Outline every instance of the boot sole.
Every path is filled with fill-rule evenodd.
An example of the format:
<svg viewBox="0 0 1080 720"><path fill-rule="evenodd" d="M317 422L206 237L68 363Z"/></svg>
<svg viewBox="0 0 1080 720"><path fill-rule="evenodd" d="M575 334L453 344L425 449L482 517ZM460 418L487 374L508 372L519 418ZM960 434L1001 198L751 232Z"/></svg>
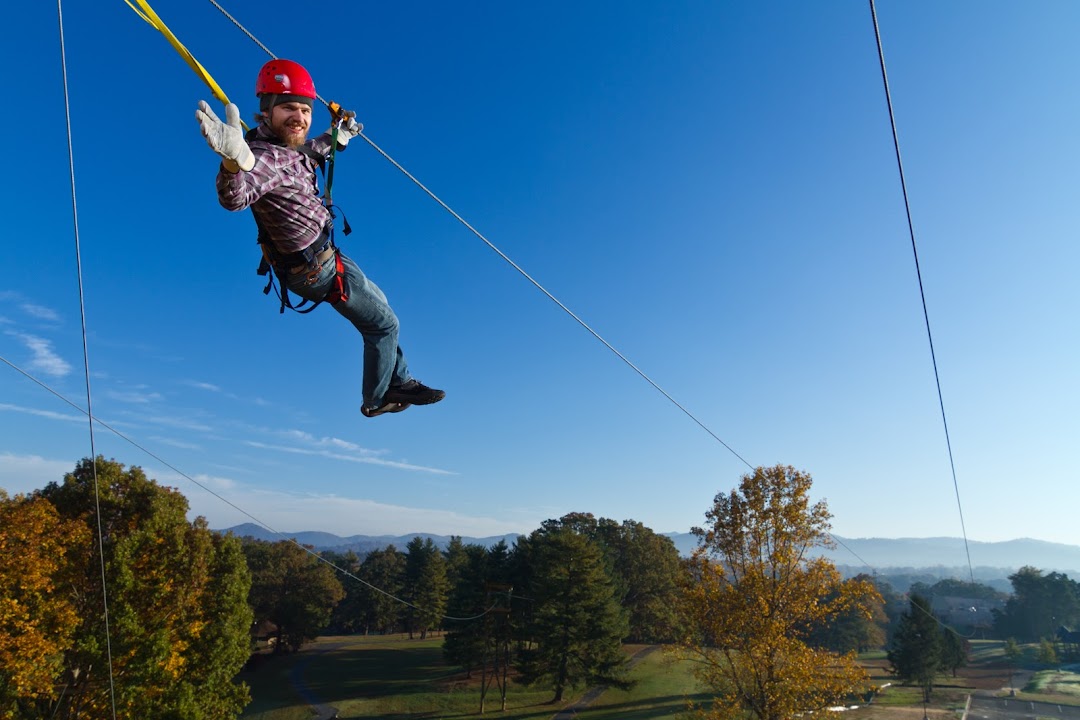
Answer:
<svg viewBox="0 0 1080 720"><path fill-rule="evenodd" d="M362 415L369 418L373 418L383 414L388 414L401 412L405 410L409 407L408 403L392 402L386 404L374 411L370 411L365 408L361 408Z"/></svg>

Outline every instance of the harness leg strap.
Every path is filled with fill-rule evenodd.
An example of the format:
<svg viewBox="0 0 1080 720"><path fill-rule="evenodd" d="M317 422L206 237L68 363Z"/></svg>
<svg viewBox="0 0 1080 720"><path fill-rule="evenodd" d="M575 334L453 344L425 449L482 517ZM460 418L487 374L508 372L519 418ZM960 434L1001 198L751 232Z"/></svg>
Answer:
<svg viewBox="0 0 1080 720"><path fill-rule="evenodd" d="M334 285L328 293L324 300L332 304L348 300L348 295L345 289L344 276L344 267L340 251L335 248L335 278Z"/></svg>

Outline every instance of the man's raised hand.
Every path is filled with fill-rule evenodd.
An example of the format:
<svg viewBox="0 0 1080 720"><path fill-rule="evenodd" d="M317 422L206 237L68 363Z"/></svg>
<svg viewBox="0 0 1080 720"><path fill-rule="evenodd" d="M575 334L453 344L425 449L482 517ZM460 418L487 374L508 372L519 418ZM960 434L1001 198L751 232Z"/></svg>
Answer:
<svg viewBox="0 0 1080 720"><path fill-rule="evenodd" d="M245 140L237 105L230 103L226 106L226 119L223 123L204 100L199 102L195 115L200 125L201 131L211 149L222 157L225 168L234 173L240 170L249 171L254 167L255 159Z"/></svg>

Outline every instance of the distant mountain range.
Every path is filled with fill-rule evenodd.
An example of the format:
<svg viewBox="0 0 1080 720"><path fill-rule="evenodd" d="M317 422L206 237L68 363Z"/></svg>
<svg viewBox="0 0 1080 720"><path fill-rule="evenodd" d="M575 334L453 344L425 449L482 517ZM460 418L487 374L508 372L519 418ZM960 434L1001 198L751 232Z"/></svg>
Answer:
<svg viewBox="0 0 1080 720"><path fill-rule="evenodd" d="M426 533L414 533L396 536L386 535L377 536L357 535L343 537L330 533L315 531L276 534L256 524L246 523L220 531L230 532L240 537L250 537L258 540L275 541L287 538L319 550L330 550L343 553L351 550L361 556L376 550L383 549L391 545L402 552L413 538L418 536L424 539L430 538L437 547L445 550L452 536ZM479 538L461 536L464 544L476 544L491 547L504 540L510 548L522 533L515 533L504 535Z"/></svg>
<svg viewBox="0 0 1080 720"><path fill-rule="evenodd" d="M1025 539L996 542L969 541L966 551L963 539L946 537L930 538L846 538L835 536L837 547L823 553L839 566L880 571L888 569L967 568L969 550L971 567L1013 571L1025 565L1033 566L1047 572L1056 571L1068 574L1075 580L1080 576L1080 546ZM375 536L357 535L345 537L323 532L305 531L283 535L316 549L343 552L351 550L361 556L391 545L402 551L413 537L430 538L437 547L446 548L451 536L423 533ZM223 530L238 536L270 541L279 540L283 537L255 524L247 523ZM502 540L512 547L519 533L479 538L462 536L464 544L478 544L489 548ZM682 555L689 555L697 545L697 538L689 533L667 533Z"/></svg>

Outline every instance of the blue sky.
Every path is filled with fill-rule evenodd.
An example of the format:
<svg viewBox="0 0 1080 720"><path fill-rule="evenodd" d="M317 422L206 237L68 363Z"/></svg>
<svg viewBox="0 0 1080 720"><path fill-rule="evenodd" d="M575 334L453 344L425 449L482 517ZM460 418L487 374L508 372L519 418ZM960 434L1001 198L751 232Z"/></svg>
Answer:
<svg viewBox="0 0 1080 720"><path fill-rule="evenodd" d="M815 496L829 501L835 534L848 537L957 536L961 533L868 7L865 2L331 3L222 3L275 53L307 65L321 94L356 110L369 136L754 465L788 463L813 474ZM341 244L392 300L413 375L448 392L444 403L370 421L360 416L360 338L330 309L284 318L261 292L253 220L218 207L213 184L217 162L198 132L193 109L211 95L159 34L119 1L64 6L79 224L95 414L273 528L356 534L428 532L477 536L528 531L571 510L642 522L660 532L687 531L748 468L587 333L361 140L341 156L333 189L356 231ZM1075 75L1080 6L1072 2L883 2L878 7L968 537L986 541L1025 537L1080 544L1078 448L1077 154ZM0 293L0 355L83 406L85 395L57 16L49 3L21 3L3 30L0 58L19 81L8 90L14 140L3 182L7 279ZM0 487L19 493L59 478L90 451L88 428L78 413L7 366L0 364ZM254 76L267 57L209 3L158 0L151 5L249 117L255 112ZM97 449L180 489L215 528L249 519L105 430L97 431Z"/></svg>

